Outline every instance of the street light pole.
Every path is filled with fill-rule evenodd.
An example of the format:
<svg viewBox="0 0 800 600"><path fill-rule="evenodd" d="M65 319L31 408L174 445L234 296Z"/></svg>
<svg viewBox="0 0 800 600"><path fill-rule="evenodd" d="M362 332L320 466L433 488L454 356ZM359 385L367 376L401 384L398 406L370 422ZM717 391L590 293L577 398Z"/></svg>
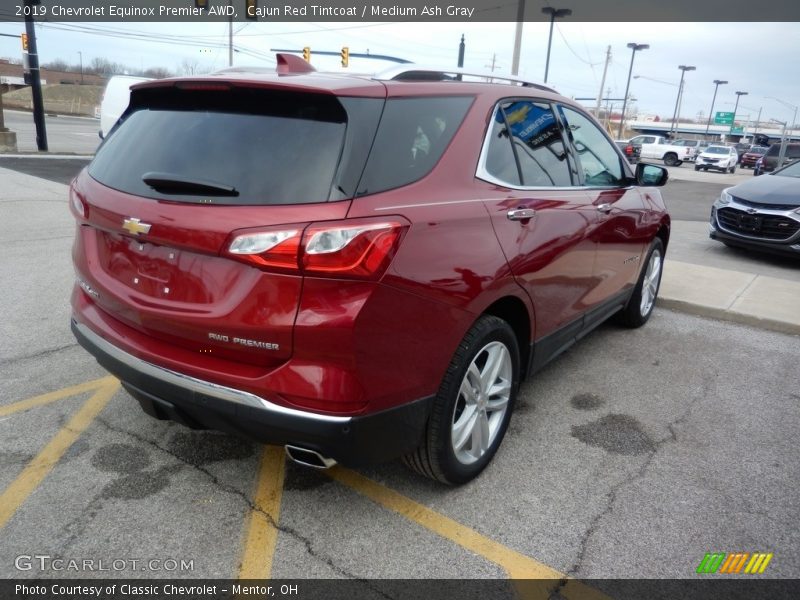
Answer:
<svg viewBox="0 0 800 600"><path fill-rule="evenodd" d="M627 81L625 94L623 100L622 112L619 126L618 135L617 137L621 139L624 125L625 113L627 102L632 71L636 52L640 50L644 50L649 48L648 44L627 43L627 47L632 49L632 53Z"/></svg>
<svg viewBox="0 0 800 600"><path fill-rule="evenodd" d="M742 95L746 95L749 93L747 92L736 91L735 93L737 97L734 110L733 118L730 130L730 133L732 133L735 126L735 123L736 113L738 109L739 100Z"/></svg>
<svg viewBox="0 0 800 600"><path fill-rule="evenodd" d="M686 71L691 71L696 70L696 66L691 66L679 65L679 69L682 71L679 86L678 94L676 98L676 102L670 131L671 135L675 129L676 131L676 120L678 116L678 109L682 94L683 93L684 77Z"/></svg>
<svg viewBox="0 0 800 600"><path fill-rule="evenodd" d="M569 16L573 13L571 9L557 9L550 7L545 7L541 9L543 14L550 14L550 26L548 44L547 49L545 70L544 79L544 83L547 83L548 79L550 54L554 24L555 19Z"/></svg>
<svg viewBox="0 0 800 600"><path fill-rule="evenodd" d="M722 80L714 80L713 82L715 85L715 89L713 97L705 134L706 139L708 139L710 124L711 120L713 116L713 111L716 97L719 85L726 84L728 83L728 81Z"/></svg>
<svg viewBox="0 0 800 600"><path fill-rule="evenodd" d="M518 76L521 45L522 27L523 27L525 8L525 0L518 0L518 6L514 46L512 58L512 64L511 71L513 76Z"/></svg>
<svg viewBox="0 0 800 600"><path fill-rule="evenodd" d="M798 110L798 106L792 104L779 99L774 97L766 97L776 101L790 108L794 108L794 113L792 121L791 129L793 133L796 125L797 114ZM788 123L787 126L788 128ZM790 136L791 138L791 133Z"/></svg>

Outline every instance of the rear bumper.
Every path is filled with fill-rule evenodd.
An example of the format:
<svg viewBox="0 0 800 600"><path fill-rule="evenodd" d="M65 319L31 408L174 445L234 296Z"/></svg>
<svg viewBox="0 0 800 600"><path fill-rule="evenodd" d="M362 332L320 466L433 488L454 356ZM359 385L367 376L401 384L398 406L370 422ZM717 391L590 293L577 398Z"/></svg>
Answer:
<svg viewBox="0 0 800 600"><path fill-rule="evenodd" d="M103 367L116 376L147 413L156 418L172 420L194 428L210 428L243 435L260 442L281 445L289 444L313 450L348 466L360 466L385 462L413 450L421 440L434 397L425 398L373 414L353 416L334 416L280 406L254 394L185 375L147 362L120 349L73 318L71 328L77 340Z"/></svg>

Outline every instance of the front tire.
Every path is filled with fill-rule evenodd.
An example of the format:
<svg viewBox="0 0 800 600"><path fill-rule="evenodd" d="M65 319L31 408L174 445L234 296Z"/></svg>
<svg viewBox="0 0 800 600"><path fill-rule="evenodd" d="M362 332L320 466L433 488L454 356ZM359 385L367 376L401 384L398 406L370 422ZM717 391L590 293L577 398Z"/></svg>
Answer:
<svg viewBox="0 0 800 600"><path fill-rule="evenodd" d="M660 238L655 238L652 243L643 269L633 293L626 306L619 314L619 321L624 325L631 328L636 328L642 326L649 320L654 308L660 286L664 259L664 247Z"/></svg>
<svg viewBox="0 0 800 600"><path fill-rule="evenodd" d="M516 337L509 324L496 316L484 315L478 319L462 340L446 372L434 402L422 443L414 452L403 457L405 464L422 475L450 485L464 484L474 478L489 464L501 443L509 423L519 384L519 350Z"/></svg>

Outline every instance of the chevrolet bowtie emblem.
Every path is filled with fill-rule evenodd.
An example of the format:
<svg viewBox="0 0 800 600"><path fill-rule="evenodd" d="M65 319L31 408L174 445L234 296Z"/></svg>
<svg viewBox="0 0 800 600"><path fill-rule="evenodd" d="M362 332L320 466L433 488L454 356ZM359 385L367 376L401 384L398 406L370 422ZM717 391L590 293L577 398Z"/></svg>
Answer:
<svg viewBox="0 0 800 600"><path fill-rule="evenodd" d="M143 223L137 218L126 218L123 222L123 228L131 233L135 235L141 234L145 234L149 232L152 224Z"/></svg>

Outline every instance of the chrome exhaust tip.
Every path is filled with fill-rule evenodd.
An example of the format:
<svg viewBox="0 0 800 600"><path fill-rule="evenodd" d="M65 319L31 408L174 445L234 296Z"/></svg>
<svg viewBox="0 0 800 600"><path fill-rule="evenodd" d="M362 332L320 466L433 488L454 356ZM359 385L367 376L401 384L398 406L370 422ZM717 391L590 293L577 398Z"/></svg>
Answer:
<svg viewBox="0 0 800 600"><path fill-rule="evenodd" d="M285 445L285 451L288 457L296 463L308 467L318 469L329 469L337 464L335 460L324 456L315 451L308 449L290 445Z"/></svg>

